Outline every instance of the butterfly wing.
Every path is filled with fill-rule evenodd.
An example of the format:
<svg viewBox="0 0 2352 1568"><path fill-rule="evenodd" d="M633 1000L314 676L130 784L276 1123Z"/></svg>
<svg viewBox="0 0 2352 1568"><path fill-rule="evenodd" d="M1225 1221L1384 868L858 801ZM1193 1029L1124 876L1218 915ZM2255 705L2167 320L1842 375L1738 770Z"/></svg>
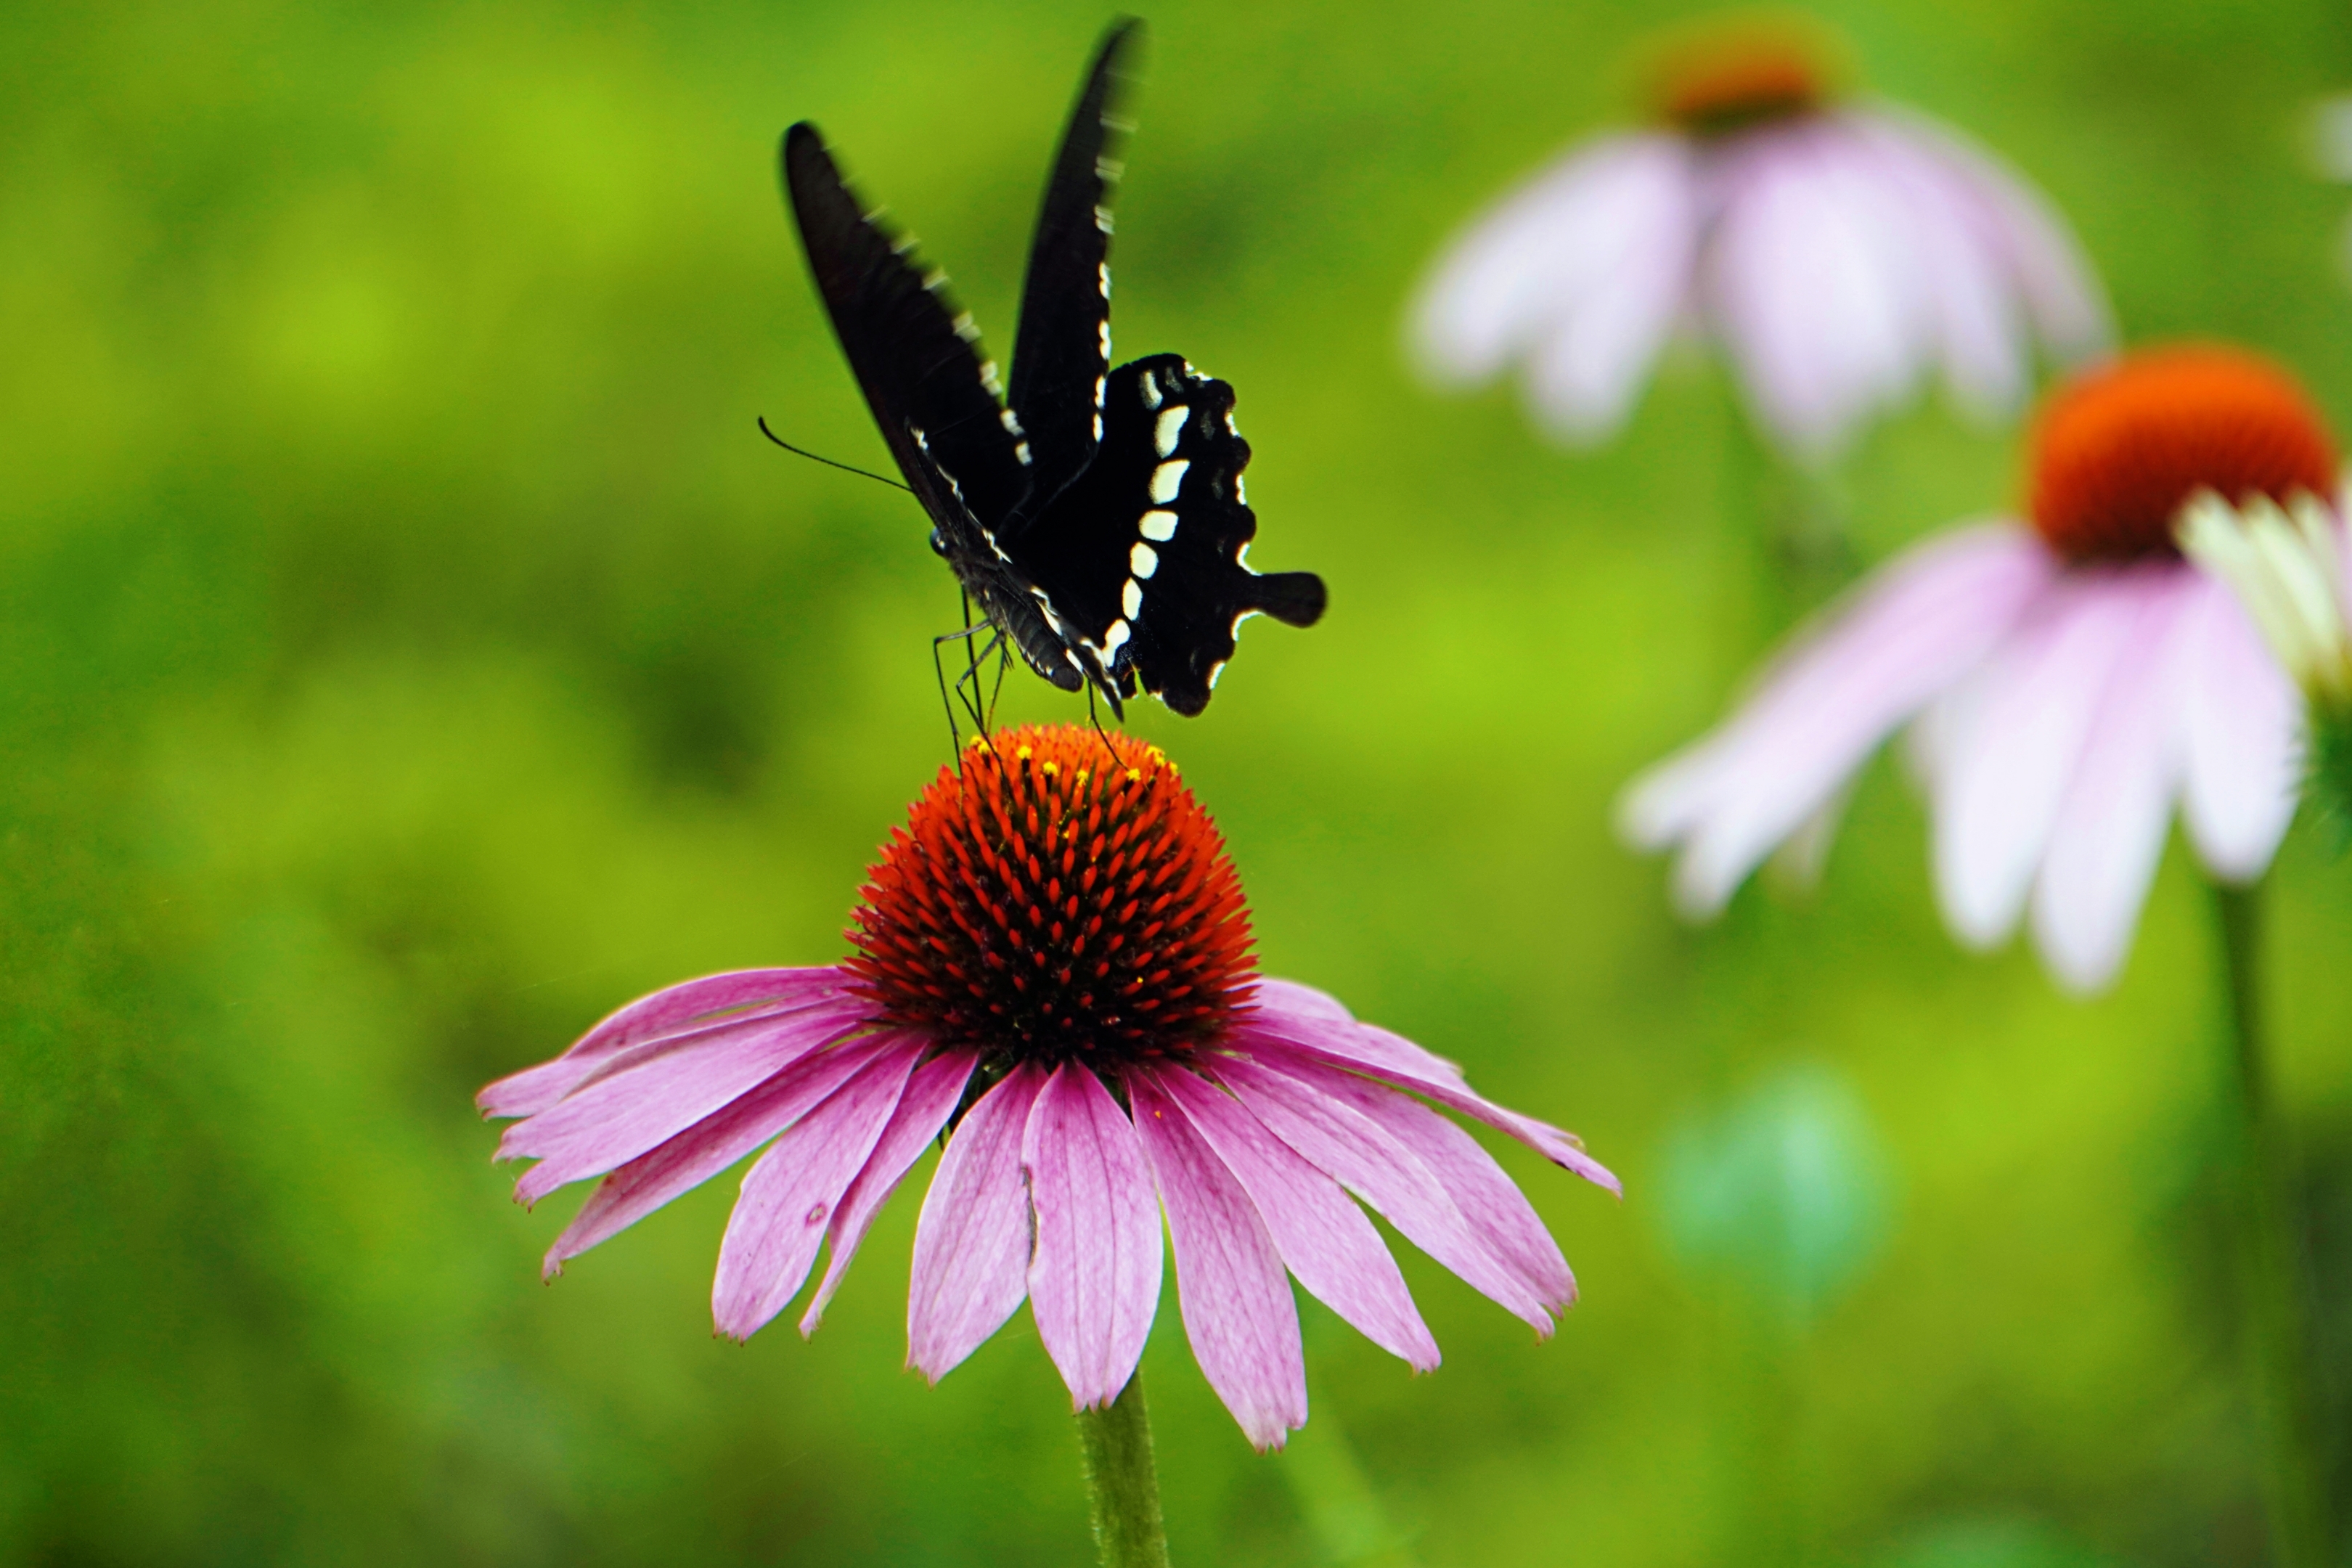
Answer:
<svg viewBox="0 0 2352 1568"><path fill-rule="evenodd" d="M1118 113L1127 68L1142 38L1142 22L1128 17L1113 25L1098 47L1052 167L1029 257L1010 377L1009 400L1033 451L1035 504L1041 507L1085 468L1102 435L1100 408L1109 361L1109 208L1119 166L1113 156L1127 129Z"/></svg>
<svg viewBox="0 0 2352 1568"><path fill-rule="evenodd" d="M960 531L976 522L985 534L1003 522L1029 492L1029 468L996 389L993 367L982 359L970 316L954 306L940 272L923 273L913 262L912 241L896 239L859 206L813 125L802 121L788 130L781 151L784 182L813 272L846 356L897 462L926 510L943 529Z"/></svg>
<svg viewBox="0 0 2352 1568"><path fill-rule="evenodd" d="M1009 546L1016 565L1045 593L1066 635L1124 696L1139 684L1180 714L1199 714L1235 647L1240 621L1262 612L1298 627L1312 625L1324 611L1327 590L1310 573L1255 574L1241 560L1257 528L1255 514L1243 500L1242 473L1252 453L1232 424L1233 388L1199 374L1178 355L1163 354L1135 361L1109 374L1103 407L1104 432L1094 459Z"/></svg>

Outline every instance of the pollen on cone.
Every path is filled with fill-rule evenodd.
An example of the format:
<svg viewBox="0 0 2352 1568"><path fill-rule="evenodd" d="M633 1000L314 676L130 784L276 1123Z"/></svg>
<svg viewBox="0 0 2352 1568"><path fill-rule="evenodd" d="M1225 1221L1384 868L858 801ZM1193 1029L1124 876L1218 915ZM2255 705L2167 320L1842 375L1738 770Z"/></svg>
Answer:
<svg viewBox="0 0 2352 1568"><path fill-rule="evenodd" d="M1065 725L1021 727L973 744L922 794L871 871L849 935L858 952L846 964L891 1021L927 1028L946 1043L977 1047L1000 1062L1081 1060L1101 1067L1182 1050L1219 1031L1255 977L1246 905L1218 831L1160 751L1133 738Z"/></svg>
<svg viewBox="0 0 2352 1568"><path fill-rule="evenodd" d="M2030 516L2050 547L2072 560L2127 559L2172 552L2175 521L2183 504L2200 489L2211 489L2234 505L2259 492L2283 503L2297 492L2328 496L2336 485L2337 453L2316 406L2288 373L2256 354L2221 345L2185 345L2134 353L2084 374L2053 395L2038 418L2031 442Z"/></svg>

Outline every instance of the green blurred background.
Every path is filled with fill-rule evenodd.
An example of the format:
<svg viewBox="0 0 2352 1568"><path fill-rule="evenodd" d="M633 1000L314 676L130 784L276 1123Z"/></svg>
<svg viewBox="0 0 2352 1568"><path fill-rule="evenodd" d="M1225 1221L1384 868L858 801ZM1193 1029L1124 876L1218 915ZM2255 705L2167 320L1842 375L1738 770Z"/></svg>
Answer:
<svg viewBox="0 0 2352 1568"><path fill-rule="evenodd" d="M884 460L782 216L770 158L782 125L810 116L945 265L1003 352L1043 165L1104 12L1071 5L571 6L529 1L378 10L226 1L8 11L0 37L0 1561L28 1563L1082 1563L1091 1559L1066 1402L1024 1314L935 1391L900 1369L909 1197L892 1207L814 1344L779 1325L740 1348L709 1337L707 1289L733 1179L719 1181L539 1285L536 1260L575 1200L516 1209L469 1097L635 994L722 966L830 961L866 859L948 748L926 640L957 613L910 502L769 447L752 417L849 462ZM1239 387L1264 566L1322 571L1334 608L1310 634L1260 625L1205 719L1139 712L1221 819L1255 902L1265 962L1461 1060L1492 1095L1575 1128L1627 1181L1622 1205L1503 1149L1577 1267L1586 1297L1549 1344L1415 1254L1404 1266L1448 1359L1421 1380L1309 1305L1314 1419L1285 1455L1255 1457L1200 1381L1168 1301L1146 1360L1178 1562L1703 1564L1783 1551L1816 1562L1924 1565L2254 1563L2263 1538L2220 1205L2220 994L2206 896L2176 843L2119 988L2090 1005L2062 999L2027 953L1961 954L1933 913L1918 801L1891 763L1866 774L1818 892L1751 887L1717 928L1688 931L1608 821L1622 782L1705 724L1791 614L1761 546L1740 424L1722 378L1695 354L1671 361L1621 442L1588 456L1546 447L1506 389L1445 401L1418 388L1399 353L1401 305L1438 244L1509 179L1627 107L1626 49L1678 5L1158 8L1117 253L1121 354L1179 349ZM1972 129L2056 196L2104 269L2128 336L2221 332L2281 354L2352 429L2352 311L2336 244L2351 195L2312 172L2311 100L2352 80L2352 18L2322 3L1862 5L1825 5L1875 88ZM2305 1162L2339 1384L2352 1342L2352 872L2300 825L2273 874L2281 1075ZM1862 560L2013 494L2015 447L1928 405L1876 431L1842 475ZM1811 1210L1774 1212L1756 1121L1788 1112L1830 1142ZM1742 1248L1820 1224L1801 1280L1742 1266ZM1004 715L1076 718L1077 705L1016 674Z"/></svg>

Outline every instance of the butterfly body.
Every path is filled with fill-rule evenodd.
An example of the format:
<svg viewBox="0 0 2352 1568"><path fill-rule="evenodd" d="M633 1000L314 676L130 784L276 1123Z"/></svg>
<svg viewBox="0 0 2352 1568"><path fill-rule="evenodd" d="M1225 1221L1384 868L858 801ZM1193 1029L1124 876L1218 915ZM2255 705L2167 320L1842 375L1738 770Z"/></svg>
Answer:
<svg viewBox="0 0 2352 1568"><path fill-rule="evenodd" d="M1259 575L1242 562L1257 526L1241 489L1250 449L1233 426L1234 389L1169 353L1111 367L1108 310L1109 197L1119 166L1107 153L1122 126L1113 113L1118 64L1140 26L1118 24L1100 47L1055 163L1032 248L1009 389L979 351L977 331L946 294L944 275L923 272L875 214L861 211L813 126L802 122L785 134L784 181L821 294L886 441L932 526L931 541L981 614L1037 674L1066 691L1094 687L1117 711L1140 687L1181 713L1199 713L1233 649L1238 624L1258 612L1303 626L1320 617L1326 596L1320 579L1306 572Z"/></svg>

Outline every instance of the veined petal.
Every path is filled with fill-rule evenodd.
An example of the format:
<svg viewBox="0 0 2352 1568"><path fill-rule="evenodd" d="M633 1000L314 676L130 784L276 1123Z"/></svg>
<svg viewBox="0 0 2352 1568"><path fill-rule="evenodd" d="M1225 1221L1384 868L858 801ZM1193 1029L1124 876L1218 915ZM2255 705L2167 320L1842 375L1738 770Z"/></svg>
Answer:
<svg viewBox="0 0 2352 1568"><path fill-rule="evenodd" d="M1351 1108L1394 1137L1437 1176L1476 1235L1535 1291L1545 1306L1561 1310L1576 1300L1577 1285L1562 1254L1526 1197L1485 1149L1460 1126L1408 1096L1345 1073L1298 1062L1283 1068L1309 1087Z"/></svg>
<svg viewBox="0 0 2352 1568"><path fill-rule="evenodd" d="M1287 1268L1309 1291L1370 1340L1421 1372L1433 1370L1442 1359L1391 1256L1369 1219L1331 1177L1303 1158L1265 1127L1241 1102L1190 1070L1179 1068L1154 1074L1155 1084L1182 1112L1250 1196Z"/></svg>
<svg viewBox="0 0 2352 1568"><path fill-rule="evenodd" d="M1321 1061L1427 1097L1509 1133L1556 1163L1622 1197L1622 1186L1614 1175L1586 1153L1576 1135L1487 1100L1468 1087L1457 1068L1402 1037L1374 1026L1285 1015L1262 1007L1257 1016L1235 1026L1230 1037L1233 1047L1278 1062L1286 1058Z"/></svg>
<svg viewBox="0 0 2352 1568"><path fill-rule="evenodd" d="M861 1170L835 1207L828 1229L829 1266L798 1326L804 1338L812 1335L875 1218L925 1148L932 1142L957 1105L978 1059L976 1053L961 1048L941 1053L918 1067L908 1080L887 1125Z"/></svg>
<svg viewBox="0 0 2352 1568"><path fill-rule="evenodd" d="M1148 1163L1131 1121L1090 1069L1068 1063L1057 1068L1035 1099L1023 1137L1023 1160L1036 1222L1036 1244L1028 1272L1028 1293L1040 1337L1069 1389L1076 1410L1106 1406L1125 1388L1148 1339L1160 1289L1163 1258L1159 1208Z"/></svg>
<svg viewBox="0 0 2352 1568"><path fill-rule="evenodd" d="M1024 1300L1033 1242L1033 1217L1021 1161L1022 1140L1030 1110L1046 1076L1034 1065L1023 1064L990 1089L964 1116L946 1148L922 1206L914 1246L908 1312L909 1363L935 1384L1002 1326Z"/></svg>
<svg viewBox="0 0 2352 1568"><path fill-rule="evenodd" d="M1934 795L1934 860L1947 921L1959 940L1980 948L1999 942L2016 924L2110 681L2122 663L2134 655L2143 605L2160 575L2178 567L2074 571L2040 599L2032 616L1963 689L1954 692Z"/></svg>
<svg viewBox="0 0 2352 1568"><path fill-rule="evenodd" d="M1924 543L1894 559L1775 658L1743 707L1716 731L1634 780L1622 799L1619 823L1627 838L1644 847L1685 847L1675 879L1678 903L1692 917L1711 917L1771 849L1822 811L1885 735L1982 662L2060 571L2055 560L2028 531L2007 523L1962 529Z"/></svg>
<svg viewBox="0 0 2352 1568"><path fill-rule="evenodd" d="M2189 838L2207 868L2217 877L2240 884L2256 879L2266 869L2293 817L2297 800L2302 699L2267 650L2234 594L2220 580L2202 578L2181 634L2187 642L2182 711L2185 782L2182 814Z"/></svg>
<svg viewBox="0 0 2352 1568"><path fill-rule="evenodd" d="M904 1036L878 1034L845 1042L832 1050L805 1057L708 1118L606 1175L545 1257L544 1272L551 1278L563 1264L738 1162L818 1105L881 1052L908 1048Z"/></svg>
<svg viewBox="0 0 2352 1568"><path fill-rule="evenodd" d="M2055 823L2032 899L2032 923L2040 948L2057 978L2080 994L2105 988L2122 964L2163 847L2181 763L2180 724L2185 671L2183 622L2200 584L2193 575L2180 571L2146 599L2132 635L2133 655L2119 665L2105 690Z"/></svg>
<svg viewBox="0 0 2352 1568"><path fill-rule="evenodd" d="M746 1174L723 1240L713 1286L713 1319L716 1331L741 1341L765 1325L799 1292L826 1233L835 1206L870 1155L898 1101L924 1042L900 1039L877 1056L866 1067L784 1132Z"/></svg>
<svg viewBox="0 0 2352 1568"><path fill-rule="evenodd" d="M666 1037L844 1000L846 977L836 966L736 971L681 983L631 1003L611 1014L560 1057L493 1082L478 1093L476 1101L486 1118L527 1117L548 1109L617 1055Z"/></svg>
<svg viewBox="0 0 2352 1568"><path fill-rule="evenodd" d="M1434 1172L1399 1139L1346 1101L1266 1063L1230 1057L1217 1059L1215 1074L1269 1130L1390 1221L1407 1238L1475 1289L1547 1336L1554 1326L1549 1302L1471 1226Z"/></svg>
<svg viewBox="0 0 2352 1568"><path fill-rule="evenodd" d="M1295 1304L1277 1248L1246 1192L1177 1106L1164 1096L1146 1072L1133 1072L1127 1080L1134 1118L1164 1205L1176 1259L1180 1302L1187 1337L1206 1378L1256 1448L1278 1447L1307 1418L1303 1352Z"/></svg>
<svg viewBox="0 0 2352 1568"><path fill-rule="evenodd" d="M579 1089L549 1109L506 1128L498 1153L499 1159L534 1158L540 1161L517 1182L517 1197L527 1205L570 1182L604 1173L645 1153L729 1104L807 1054L825 1047L859 1025L858 1017L822 1006L730 1026Z"/></svg>

